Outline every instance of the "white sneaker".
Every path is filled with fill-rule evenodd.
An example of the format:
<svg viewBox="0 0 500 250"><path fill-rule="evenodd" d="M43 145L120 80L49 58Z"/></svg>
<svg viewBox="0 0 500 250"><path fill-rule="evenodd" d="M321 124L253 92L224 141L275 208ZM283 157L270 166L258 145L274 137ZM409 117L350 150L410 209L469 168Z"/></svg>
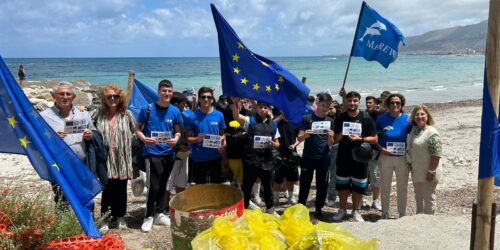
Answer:
<svg viewBox="0 0 500 250"><path fill-rule="evenodd" d="M352 218L353 216L354 221L359 222L364 222L364 220L360 213L356 210L355 209L352 213Z"/></svg>
<svg viewBox="0 0 500 250"><path fill-rule="evenodd" d="M118 229L125 229L127 228L127 224L124 218L122 217L118 217L117 220Z"/></svg>
<svg viewBox="0 0 500 250"><path fill-rule="evenodd" d="M157 213L154 219L154 223L155 225L159 225L170 226L171 224L170 218L169 216L162 213Z"/></svg>
<svg viewBox="0 0 500 250"><path fill-rule="evenodd" d="M141 227L141 230L144 232L150 232L152 228L153 224L153 219L154 221L153 217L148 217L146 218L145 218Z"/></svg>
<svg viewBox="0 0 500 250"><path fill-rule="evenodd" d="M296 198L293 197L293 195L288 198L288 203L294 205L292 204L297 204L297 202Z"/></svg>
<svg viewBox="0 0 500 250"><path fill-rule="evenodd" d="M346 215L346 210L344 209L339 209L337 213L333 216L333 220L335 221L339 221L343 220Z"/></svg>
<svg viewBox="0 0 500 250"><path fill-rule="evenodd" d="M255 209L259 209L259 206L258 206L254 203L251 201L249 201L249 204L248 209L255 210Z"/></svg>
<svg viewBox="0 0 500 250"><path fill-rule="evenodd" d="M272 208L266 209L266 213L269 214L273 215L277 217L279 217L279 214L277 213L276 212L274 208L275 207L270 207Z"/></svg>
<svg viewBox="0 0 500 250"><path fill-rule="evenodd" d="M290 196L289 192L287 191L284 192L285 198L287 198L287 200ZM293 196L293 193L292 194Z"/></svg>
<svg viewBox="0 0 500 250"><path fill-rule="evenodd" d="M334 207L335 205L335 201L333 200L328 200L327 202L327 206L330 207Z"/></svg>
<svg viewBox="0 0 500 250"><path fill-rule="evenodd" d="M380 211L382 210L381 203L380 199L377 199L373 201L372 208L376 209L376 210Z"/></svg>
<svg viewBox="0 0 500 250"><path fill-rule="evenodd" d="M107 224L103 224L99 229L99 230L101 233L105 233L105 232L109 231L109 225Z"/></svg>
<svg viewBox="0 0 500 250"><path fill-rule="evenodd" d="M256 205L257 204L259 206L264 206L265 204L262 200L260 196L254 196L254 199L253 199Z"/></svg>
<svg viewBox="0 0 500 250"><path fill-rule="evenodd" d="M274 204L278 204L279 202L279 192L275 191L273 191L273 202Z"/></svg>

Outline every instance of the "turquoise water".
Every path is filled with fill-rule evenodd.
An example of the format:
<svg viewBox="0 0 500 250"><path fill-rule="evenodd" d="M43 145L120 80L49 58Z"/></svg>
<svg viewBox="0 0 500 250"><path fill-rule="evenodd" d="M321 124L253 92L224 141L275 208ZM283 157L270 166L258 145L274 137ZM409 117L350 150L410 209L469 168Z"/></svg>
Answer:
<svg viewBox="0 0 500 250"><path fill-rule="evenodd" d="M456 100L481 98L484 66L484 56L457 56L453 55L431 56L401 55L387 70L375 62L368 62L361 58L353 58L346 84L346 89L359 91L363 96L370 95L378 96L383 90L404 94L409 104L416 104L426 102L446 102ZM183 90L192 87L196 89L202 86L216 87L216 93L221 95L219 59L215 58L33 58L10 58L5 60L12 72L17 76L17 66L22 63L25 67L28 81L65 80L85 80L95 85L103 85L109 83L115 83L126 88L129 70L135 70L137 79L154 87L161 79L170 79L174 84L174 89ZM342 84L348 60L348 56L331 56L329 57L283 57L271 59L285 67L299 78L306 76L308 85L313 93L324 91L329 91L338 99L337 93Z"/></svg>

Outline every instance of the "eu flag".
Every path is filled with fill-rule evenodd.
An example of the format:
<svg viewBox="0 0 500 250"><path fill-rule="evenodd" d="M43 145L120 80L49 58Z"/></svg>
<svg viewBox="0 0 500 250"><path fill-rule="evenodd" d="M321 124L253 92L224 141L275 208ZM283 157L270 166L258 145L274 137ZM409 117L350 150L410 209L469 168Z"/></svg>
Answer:
<svg viewBox="0 0 500 250"><path fill-rule="evenodd" d="M500 186L500 126L499 119L495 111L491 97L492 91L498 91L498 87L489 86L487 76L485 69L483 95L482 117L481 122L481 138L480 145L479 168L479 179L495 176L494 182L496 186Z"/></svg>
<svg viewBox="0 0 500 250"><path fill-rule="evenodd" d="M14 78L1 57L0 58L0 138L2 138L0 145L0 152L23 154L27 155L35 170L41 178L58 184L72 207L85 233L92 237L101 237L92 219L90 208L93 204L93 197L102 190L102 186L98 180L63 140L58 136L33 107Z"/></svg>
<svg viewBox="0 0 500 250"><path fill-rule="evenodd" d="M135 79L134 78L134 83L129 103L128 108L134 116L136 120L138 119L141 109L145 107L150 103L156 102L158 99L158 95L156 90L149 86Z"/></svg>
<svg viewBox="0 0 500 250"><path fill-rule="evenodd" d="M398 55L398 47L400 42L405 43L403 35L395 25L380 15L363 1L362 5L352 49L351 56L363 57L369 61L377 61L386 68L390 65L389 64L395 61Z"/></svg>
<svg viewBox="0 0 500 250"><path fill-rule="evenodd" d="M272 105L282 110L289 121L296 125L300 125L307 101L307 95L311 91L292 74L278 64L253 52L247 48L216 8L212 3L211 8L218 35L219 51L221 71L221 80L224 95L255 99Z"/></svg>

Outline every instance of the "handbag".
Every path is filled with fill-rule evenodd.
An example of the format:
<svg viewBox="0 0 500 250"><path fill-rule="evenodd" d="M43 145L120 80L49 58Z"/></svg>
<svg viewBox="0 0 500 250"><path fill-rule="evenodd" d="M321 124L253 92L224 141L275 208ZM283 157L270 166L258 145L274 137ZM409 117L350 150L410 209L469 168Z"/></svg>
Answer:
<svg viewBox="0 0 500 250"><path fill-rule="evenodd" d="M142 151L144 146L144 144L139 138L135 137L132 143L132 167L141 171L146 172L145 156L142 155ZM148 104L148 107L146 115L146 120L142 127L142 129L146 126L149 120L150 115L151 111L151 104Z"/></svg>

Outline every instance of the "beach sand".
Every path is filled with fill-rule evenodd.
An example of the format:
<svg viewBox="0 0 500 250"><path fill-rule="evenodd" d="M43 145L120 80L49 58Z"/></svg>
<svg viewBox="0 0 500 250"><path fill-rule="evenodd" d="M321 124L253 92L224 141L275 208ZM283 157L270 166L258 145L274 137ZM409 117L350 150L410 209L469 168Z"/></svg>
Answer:
<svg viewBox="0 0 500 250"><path fill-rule="evenodd" d="M473 200L477 197L478 154L479 150L481 109L479 101L471 101L457 102L450 104L437 104L429 105L437 123L436 127L440 133L443 144L443 156L442 161L444 173L442 180L437 187L437 195L438 207L436 216L420 215L415 215L415 206L413 189L410 181L408 196L408 209L406 217L397 219L395 188L394 182L391 196L391 209L390 214L393 219L385 220L380 220L380 212L370 209L361 210L366 222L358 223L346 221L340 224L349 230L356 236L363 239L376 238L381 239L381 249L465 249L469 247L471 223L471 208ZM128 213L126 219L130 228L123 230L112 229L111 233L119 233L125 241L127 247L131 249L138 249L146 247L152 247L156 249L171 249L171 243L170 230L164 227L154 226L153 231L147 235L140 231L145 204L145 197L133 197L129 190ZM34 171L26 157L17 155L0 154L0 185L6 186L19 185L28 192L50 191L49 184L40 180ZM328 222L332 222L331 217L338 208L325 208L323 210ZM278 207L278 212L282 212L286 206L283 196ZM315 222L313 201L308 203L311 213L312 221ZM495 199L500 197L495 189ZM308 197L313 200L314 192ZM500 234L497 229L496 240ZM371 204L370 197L366 201ZM99 196L95 199L99 203Z"/></svg>

